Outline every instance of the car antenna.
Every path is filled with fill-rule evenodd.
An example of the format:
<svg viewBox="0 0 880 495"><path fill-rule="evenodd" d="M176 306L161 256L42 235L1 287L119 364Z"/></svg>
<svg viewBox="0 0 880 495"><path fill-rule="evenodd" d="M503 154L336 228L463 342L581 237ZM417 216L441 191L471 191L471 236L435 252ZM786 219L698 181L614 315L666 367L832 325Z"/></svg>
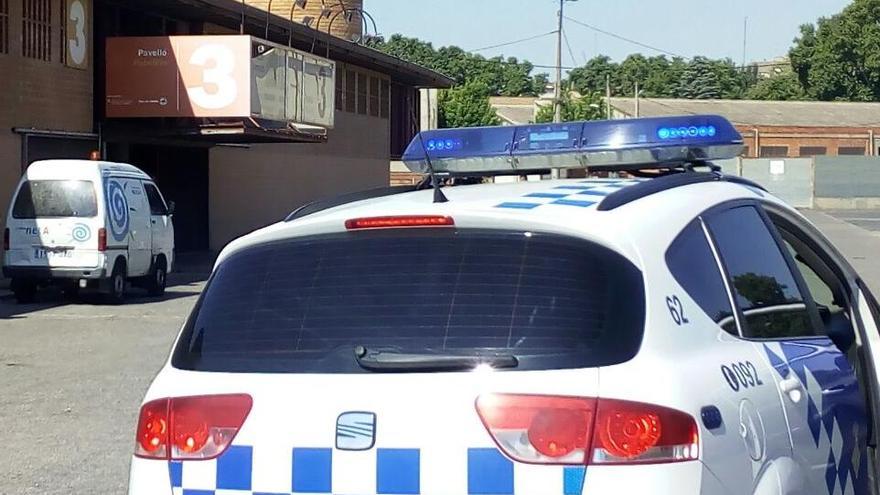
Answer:
<svg viewBox="0 0 880 495"><path fill-rule="evenodd" d="M429 155L425 146L422 134L420 132L418 135L420 143L425 153L425 157L427 164L432 187L434 191L433 202L436 203L445 203L449 201L445 194L442 191L440 187L439 180L435 172Z"/></svg>

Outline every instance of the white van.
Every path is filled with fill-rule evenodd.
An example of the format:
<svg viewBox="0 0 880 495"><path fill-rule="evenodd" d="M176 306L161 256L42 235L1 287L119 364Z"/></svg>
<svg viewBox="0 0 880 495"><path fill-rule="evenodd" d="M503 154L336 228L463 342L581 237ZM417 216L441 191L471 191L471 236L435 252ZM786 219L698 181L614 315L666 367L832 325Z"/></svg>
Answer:
<svg viewBox="0 0 880 495"><path fill-rule="evenodd" d="M127 164L80 160L49 160L33 162L20 182L8 210L4 238L3 275L11 280L11 287L19 303L32 301L39 286L57 284L74 293L80 289L100 289L114 304L123 302L128 281L145 288L153 295L162 295L174 261L173 204L167 204L151 178L138 168Z"/></svg>

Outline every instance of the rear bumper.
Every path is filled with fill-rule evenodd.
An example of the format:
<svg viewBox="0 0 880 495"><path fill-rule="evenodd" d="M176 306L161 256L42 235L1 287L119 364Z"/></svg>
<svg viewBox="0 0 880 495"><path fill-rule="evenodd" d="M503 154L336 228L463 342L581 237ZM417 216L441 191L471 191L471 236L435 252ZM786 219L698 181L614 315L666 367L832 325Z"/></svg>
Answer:
<svg viewBox="0 0 880 495"><path fill-rule="evenodd" d="M46 267L34 267L4 266L2 270L4 277L12 279L42 280L59 279L99 279L106 278L106 270L102 267L93 268L89 267L72 267L68 268Z"/></svg>

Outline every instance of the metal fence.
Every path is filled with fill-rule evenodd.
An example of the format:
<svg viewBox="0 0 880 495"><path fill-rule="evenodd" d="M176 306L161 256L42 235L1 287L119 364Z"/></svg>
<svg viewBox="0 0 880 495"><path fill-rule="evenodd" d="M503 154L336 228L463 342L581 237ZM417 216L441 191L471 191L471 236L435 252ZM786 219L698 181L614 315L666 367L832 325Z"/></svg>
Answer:
<svg viewBox="0 0 880 495"><path fill-rule="evenodd" d="M780 159L744 159L726 160L718 163L725 173L741 176L761 184L769 191L795 207L806 208L880 208L880 158L864 157L823 156L812 158Z"/></svg>

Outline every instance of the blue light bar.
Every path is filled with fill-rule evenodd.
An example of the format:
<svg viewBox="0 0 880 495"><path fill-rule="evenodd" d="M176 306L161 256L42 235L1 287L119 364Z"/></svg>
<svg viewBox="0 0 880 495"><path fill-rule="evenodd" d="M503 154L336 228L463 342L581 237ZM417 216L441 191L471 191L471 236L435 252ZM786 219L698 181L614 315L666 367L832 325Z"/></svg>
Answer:
<svg viewBox="0 0 880 495"><path fill-rule="evenodd" d="M587 168L597 170L626 170L655 167L659 165L734 158L742 152L743 139L731 123L722 117L714 115L699 115L552 124L431 130L418 134L404 153L403 160L410 170L421 173L429 172L429 161L435 172L459 174L478 173L488 175L557 168Z"/></svg>

